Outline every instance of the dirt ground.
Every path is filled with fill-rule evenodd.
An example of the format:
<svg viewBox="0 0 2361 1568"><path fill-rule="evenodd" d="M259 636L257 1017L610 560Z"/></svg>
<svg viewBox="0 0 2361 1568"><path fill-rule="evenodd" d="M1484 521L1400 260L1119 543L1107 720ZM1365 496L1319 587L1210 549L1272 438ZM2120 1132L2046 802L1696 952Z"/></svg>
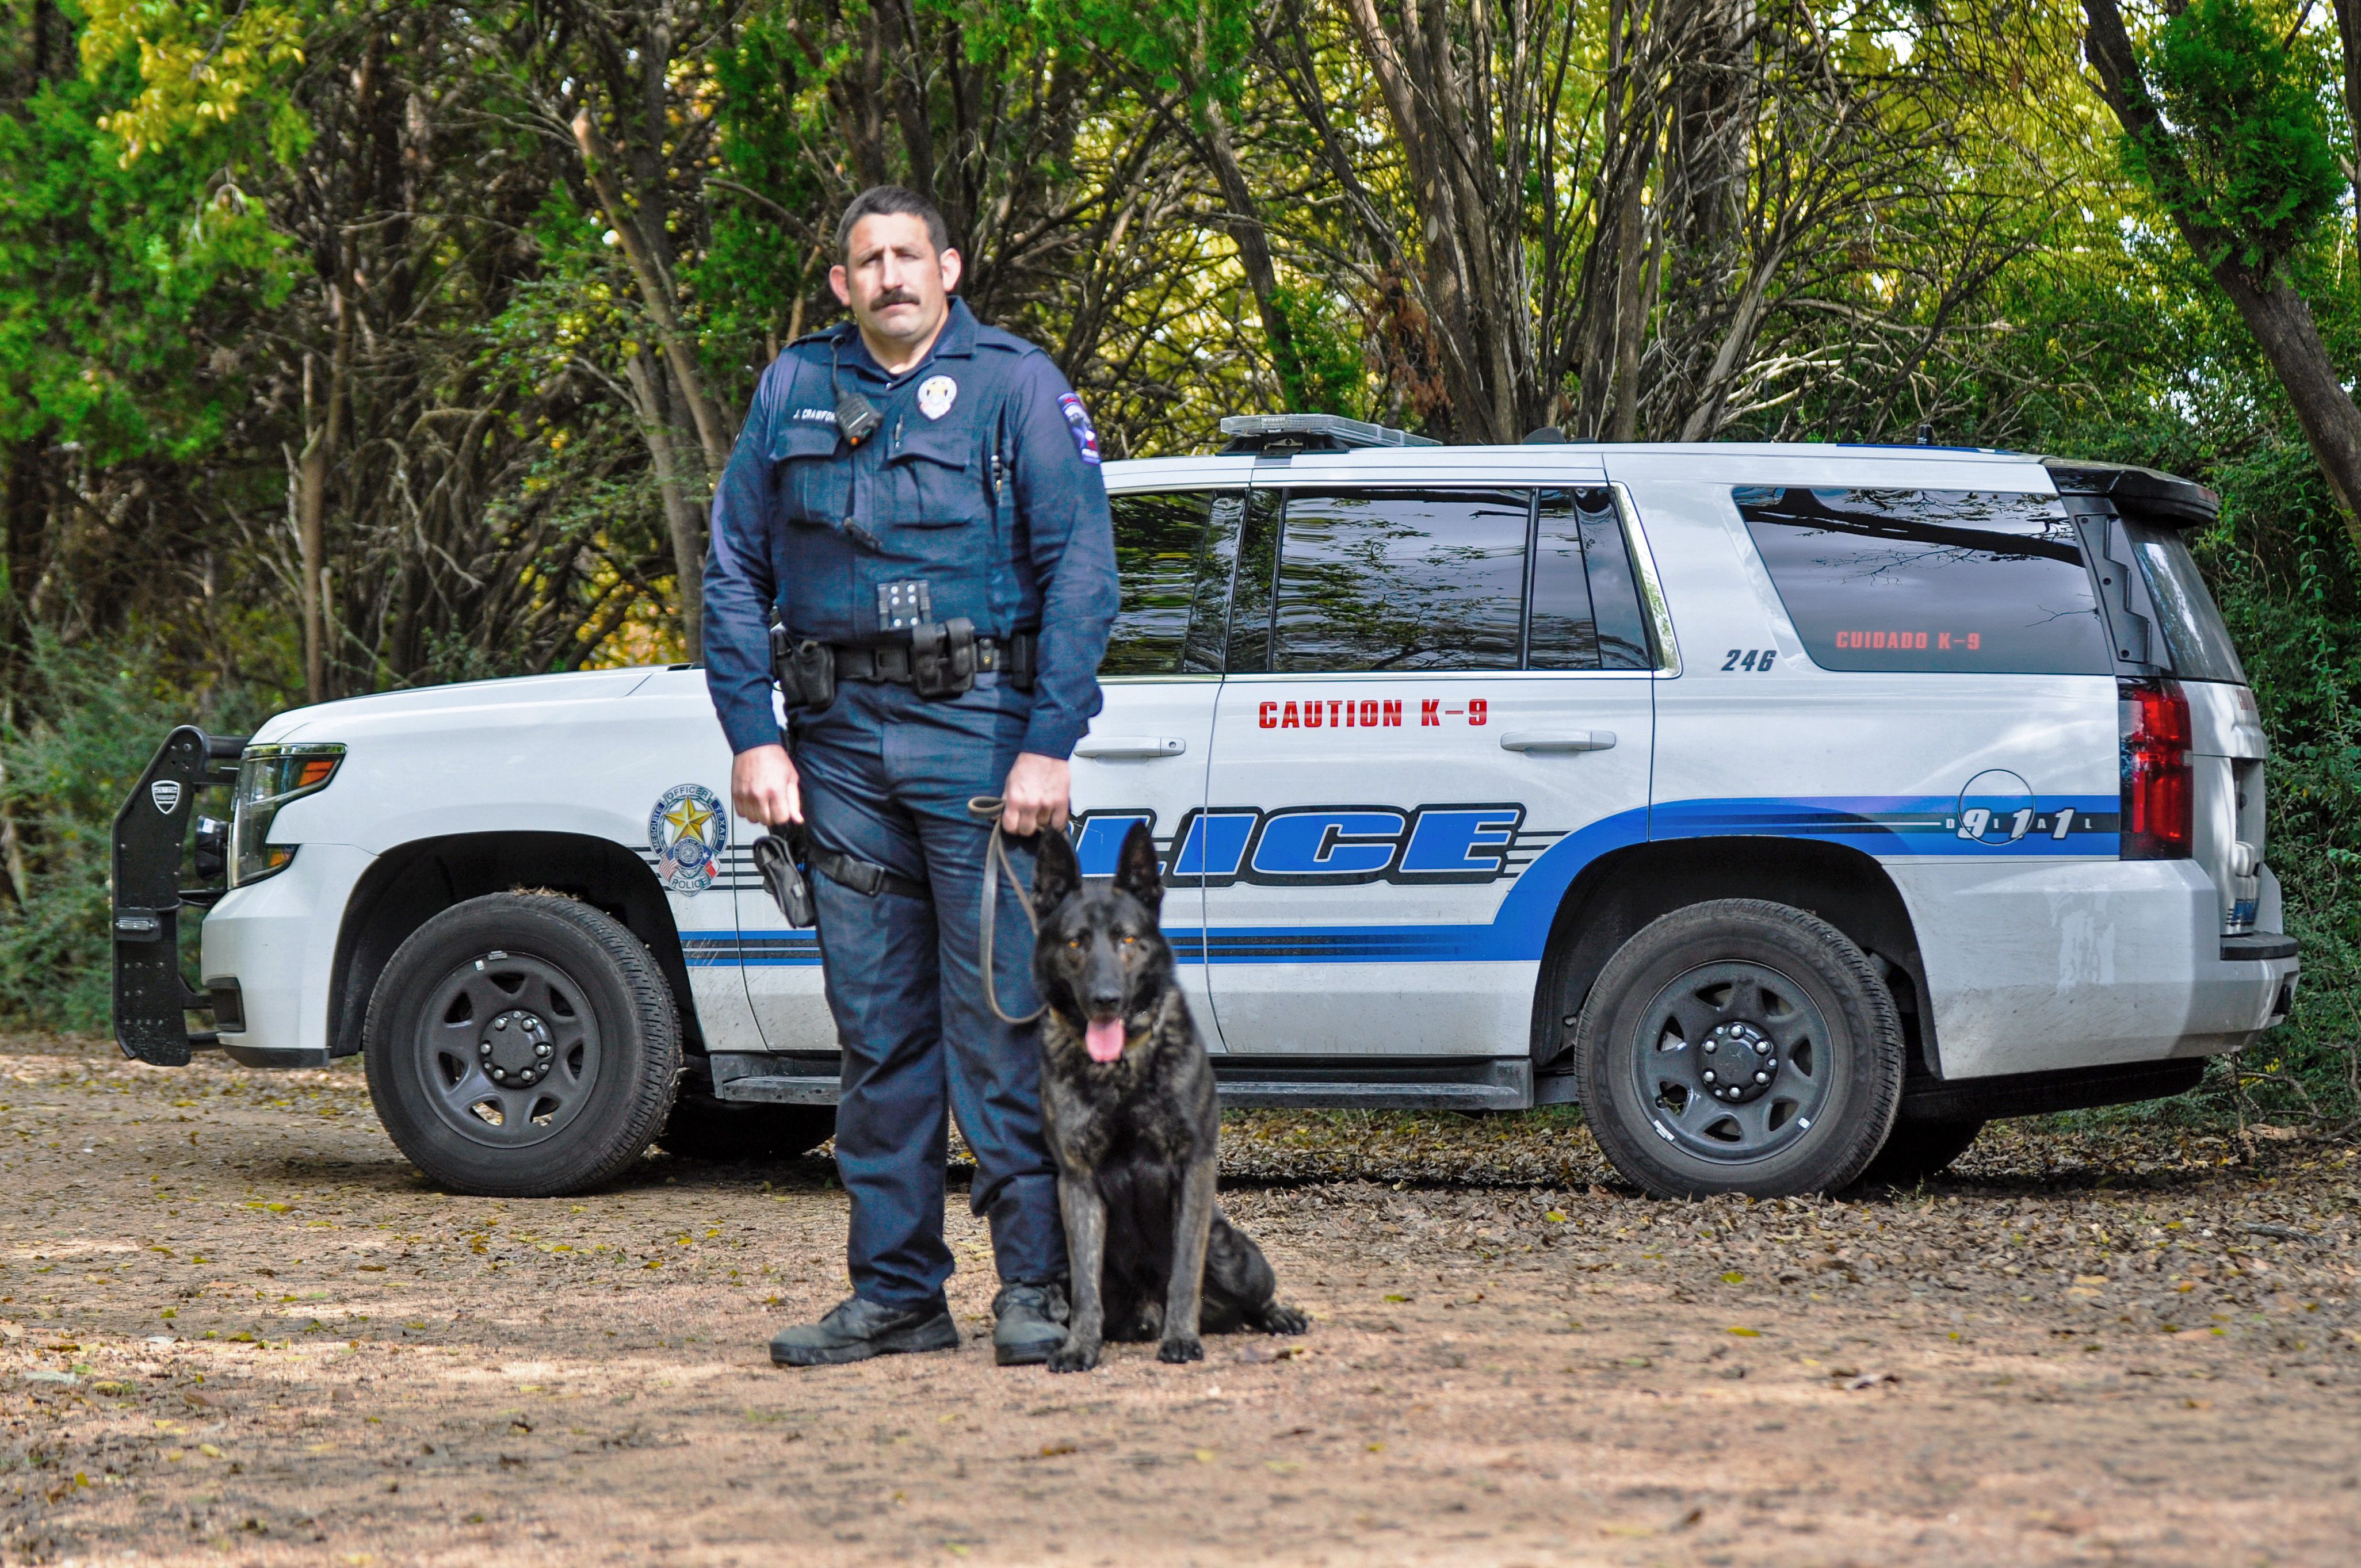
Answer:
<svg viewBox="0 0 2361 1568"><path fill-rule="evenodd" d="M2353 1150L2277 1137L1990 1133L1953 1176L1922 1191L1842 1201L1657 1203L1616 1187L1586 1135L1561 1114L1484 1119L1234 1114L1226 1129L1225 1205L1264 1245L1314 1330L1301 1341L1212 1340L1205 1364L1169 1368L1134 1346L1082 1377L994 1367L984 1338L991 1281L983 1234L953 1192L961 1351L797 1374L767 1365L766 1335L840 1298L845 1206L825 1160L719 1169L656 1157L618 1190L567 1201L463 1201L430 1190L377 1128L357 1069L284 1074L127 1066L106 1042L0 1039L0 1559L300 1563L1370 1563L2350 1564L2361 1534L2361 1318L2355 1307L2361 1169Z"/></svg>

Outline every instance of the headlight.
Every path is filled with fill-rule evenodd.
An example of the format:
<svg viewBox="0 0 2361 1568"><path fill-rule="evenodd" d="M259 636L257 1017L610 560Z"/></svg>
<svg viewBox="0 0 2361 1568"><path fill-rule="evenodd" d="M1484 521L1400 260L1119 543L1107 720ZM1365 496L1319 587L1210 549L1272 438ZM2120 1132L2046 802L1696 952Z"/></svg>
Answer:
<svg viewBox="0 0 2361 1568"><path fill-rule="evenodd" d="M242 754L235 795L228 881L234 888L276 874L293 860L294 848L267 843L269 831L280 806L325 787L337 771L346 748L341 743L301 742L248 746Z"/></svg>

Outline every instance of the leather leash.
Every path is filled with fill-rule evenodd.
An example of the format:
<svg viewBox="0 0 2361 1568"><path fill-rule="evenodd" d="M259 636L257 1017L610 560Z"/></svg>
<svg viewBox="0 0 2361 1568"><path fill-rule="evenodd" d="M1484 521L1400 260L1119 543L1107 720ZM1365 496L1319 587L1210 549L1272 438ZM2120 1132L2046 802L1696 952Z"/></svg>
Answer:
<svg viewBox="0 0 2361 1568"><path fill-rule="evenodd" d="M1006 853L1002 819L1005 801L1001 797L983 795L971 798L968 808L972 817L990 823L980 915L980 959L987 1004L1002 1022L1019 1026L1037 1021L1046 1010L1046 1003L1021 1017L1009 1014L997 1001L994 962L996 895L1000 877L1004 874L1037 938L1041 927L1028 891L1020 882Z"/></svg>

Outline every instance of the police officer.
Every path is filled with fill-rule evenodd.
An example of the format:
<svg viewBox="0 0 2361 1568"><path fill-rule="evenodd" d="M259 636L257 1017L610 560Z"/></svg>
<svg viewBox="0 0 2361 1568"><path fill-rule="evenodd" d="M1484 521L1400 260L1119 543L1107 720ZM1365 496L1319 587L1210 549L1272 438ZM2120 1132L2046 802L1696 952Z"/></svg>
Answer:
<svg viewBox="0 0 2361 1568"><path fill-rule="evenodd" d="M954 1266L942 1234L948 1109L977 1160L972 1208L989 1218L1001 1288L994 1302L996 1358L1002 1365L1041 1363L1063 1338L1065 1258L1052 1161L1042 1137L1035 1028L1005 1024L987 1004L979 963L979 915L988 830L967 812L972 796L1000 794L1008 836L1066 825L1071 752L1102 704L1096 675L1118 597L1098 440L1081 402L1045 353L979 322L955 295L962 264L933 204L907 190L878 186L857 196L839 222L830 285L854 321L796 341L765 371L715 500L705 594L708 689L734 754L734 805L753 822L806 824L827 991L843 1053L836 1155L851 1203L851 1299L771 1341L774 1364L805 1366L957 1346L943 1287ZM999 1007L1019 1017L1034 1008L1027 928L1005 907L994 970ZM774 623L789 725L785 746L772 707Z"/></svg>

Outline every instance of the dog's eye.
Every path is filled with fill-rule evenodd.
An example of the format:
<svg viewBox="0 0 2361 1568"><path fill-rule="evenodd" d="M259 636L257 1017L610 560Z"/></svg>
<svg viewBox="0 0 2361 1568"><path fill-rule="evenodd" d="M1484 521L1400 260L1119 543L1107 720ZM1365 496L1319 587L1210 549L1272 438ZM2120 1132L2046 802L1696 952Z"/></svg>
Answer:
<svg viewBox="0 0 2361 1568"><path fill-rule="evenodd" d="M1132 935L1126 934L1120 938L1121 945L1127 948L1137 945L1137 938Z"/></svg>
<svg viewBox="0 0 2361 1568"><path fill-rule="evenodd" d="M1067 945L1071 948L1079 950L1085 945L1080 938L1070 938Z"/></svg>

